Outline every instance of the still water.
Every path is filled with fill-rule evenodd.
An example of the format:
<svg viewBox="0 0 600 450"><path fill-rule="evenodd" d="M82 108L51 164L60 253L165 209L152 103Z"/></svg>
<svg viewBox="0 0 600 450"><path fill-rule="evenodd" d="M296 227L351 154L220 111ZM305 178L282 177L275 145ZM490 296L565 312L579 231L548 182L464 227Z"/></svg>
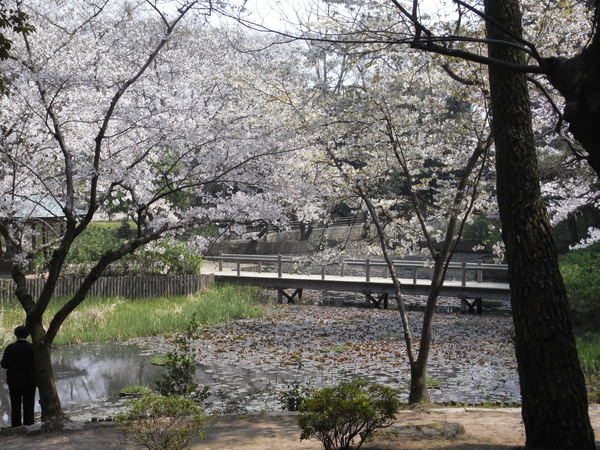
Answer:
<svg viewBox="0 0 600 450"><path fill-rule="evenodd" d="M106 344L87 344L53 348L52 352L54 373L58 392L63 408L69 411L75 411L84 405L95 404L99 399L119 402L119 392L122 388L130 385L139 384L154 386L154 380L159 379L163 368L150 364L150 357L144 356L140 348L134 345ZM10 404L8 392L8 387L5 382L6 373L3 369L0 373L0 426L5 427L10 426ZM40 413L39 404L36 399L36 413Z"/></svg>

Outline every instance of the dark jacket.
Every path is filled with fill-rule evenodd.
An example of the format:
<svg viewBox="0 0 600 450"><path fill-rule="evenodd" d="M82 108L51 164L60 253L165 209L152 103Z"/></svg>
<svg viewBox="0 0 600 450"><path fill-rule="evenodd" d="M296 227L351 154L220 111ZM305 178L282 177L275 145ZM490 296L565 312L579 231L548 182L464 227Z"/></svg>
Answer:
<svg viewBox="0 0 600 450"><path fill-rule="evenodd" d="M17 340L7 346L0 362L0 366L7 370L7 383L9 387L17 385L21 386L35 384L35 371L33 349L33 345L29 342L25 340Z"/></svg>

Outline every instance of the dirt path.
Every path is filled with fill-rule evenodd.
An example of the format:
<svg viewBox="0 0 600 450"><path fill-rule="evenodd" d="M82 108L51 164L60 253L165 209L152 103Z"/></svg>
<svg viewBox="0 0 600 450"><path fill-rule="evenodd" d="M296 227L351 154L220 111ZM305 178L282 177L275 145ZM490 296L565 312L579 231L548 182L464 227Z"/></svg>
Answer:
<svg viewBox="0 0 600 450"><path fill-rule="evenodd" d="M401 411L394 426L377 432L373 439L363 445L363 450L421 450L425 449L468 450L478 449L493 450L506 450L524 445L524 433L519 409L442 408L419 411ZM210 418L205 429L205 439L192 442L191 447L196 450L293 450L322 448L319 441L299 441L299 431L295 415L291 413L268 414L241 416L223 416ZM6 431L0 434L0 448L7 450L33 448L39 450L70 449L74 450L89 449L139 449L143 447L124 443L122 435L111 422L86 423L82 430L62 432L39 436L7 435ZM596 434L600 439L600 407L591 407L590 415Z"/></svg>

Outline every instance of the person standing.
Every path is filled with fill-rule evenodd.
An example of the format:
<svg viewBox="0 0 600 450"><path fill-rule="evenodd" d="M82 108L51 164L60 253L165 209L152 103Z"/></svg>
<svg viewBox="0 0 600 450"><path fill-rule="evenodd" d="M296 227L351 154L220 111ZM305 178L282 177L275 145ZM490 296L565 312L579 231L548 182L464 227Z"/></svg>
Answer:
<svg viewBox="0 0 600 450"><path fill-rule="evenodd" d="M11 427L17 427L23 425L30 425L34 423L34 412L36 385L33 346L27 339L29 333L26 327L22 325L17 327L13 330L17 340L7 346L0 362L0 366L7 370L7 383L9 388L9 392L11 407ZM23 421L21 416L23 410Z"/></svg>

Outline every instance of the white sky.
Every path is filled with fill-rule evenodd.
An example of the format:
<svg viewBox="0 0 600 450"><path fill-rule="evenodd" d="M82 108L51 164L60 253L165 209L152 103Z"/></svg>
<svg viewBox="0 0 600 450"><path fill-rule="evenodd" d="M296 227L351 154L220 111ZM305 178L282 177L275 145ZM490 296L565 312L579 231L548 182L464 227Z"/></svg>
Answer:
<svg viewBox="0 0 600 450"><path fill-rule="evenodd" d="M270 29L283 30L287 28L294 28L293 24L298 23L298 16L305 22L310 16L310 10L315 11L319 6L322 10L326 3L322 0L247 0L246 5L246 9L249 14L247 18L260 25L262 25ZM449 0L421 0L420 5L422 11L439 11L448 8ZM400 0L401 4L405 5L410 11L413 0ZM364 0L366 3L370 0Z"/></svg>

